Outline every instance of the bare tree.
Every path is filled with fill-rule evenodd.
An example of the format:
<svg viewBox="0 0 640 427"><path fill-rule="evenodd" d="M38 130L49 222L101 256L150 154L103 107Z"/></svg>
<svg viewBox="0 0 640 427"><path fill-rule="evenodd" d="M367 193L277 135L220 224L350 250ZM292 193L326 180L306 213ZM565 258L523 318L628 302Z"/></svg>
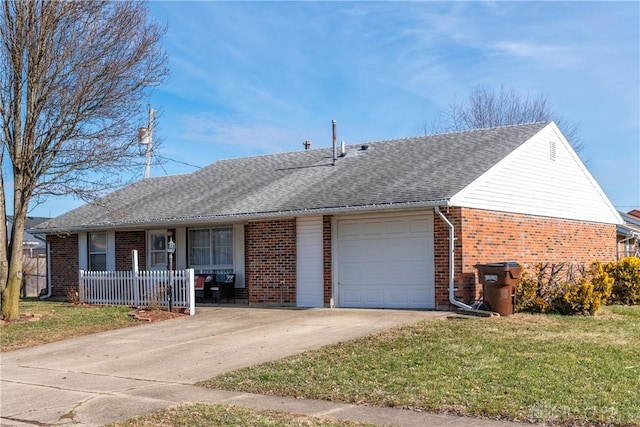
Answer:
<svg viewBox="0 0 640 427"><path fill-rule="evenodd" d="M567 122L563 116L553 111L546 97L542 95L532 96L518 94L513 88L505 89L503 85L498 92L484 87L478 86L469 96L466 103L459 103L455 100L450 106L450 110L442 115L441 119L424 126L425 132L429 129L436 132L466 130L545 121L555 121L562 131L564 135L576 150L580 150L581 146L578 133L578 125Z"/></svg>
<svg viewBox="0 0 640 427"><path fill-rule="evenodd" d="M22 244L26 218L30 203L36 203L51 195L74 195L88 199L118 184L118 177L142 163L136 129L150 88L162 84L167 74L167 57L160 44L165 28L149 20L147 5L139 1L117 1L4 0L0 10L0 120L2 136L2 153L6 152L11 161L13 182L13 210L14 222L9 246L3 239L6 252L0 251L0 265L8 265L7 277L2 276L2 316L9 321L17 318L22 271ZM3 184L0 205L4 207L6 194ZM4 208L0 217L6 225Z"/></svg>

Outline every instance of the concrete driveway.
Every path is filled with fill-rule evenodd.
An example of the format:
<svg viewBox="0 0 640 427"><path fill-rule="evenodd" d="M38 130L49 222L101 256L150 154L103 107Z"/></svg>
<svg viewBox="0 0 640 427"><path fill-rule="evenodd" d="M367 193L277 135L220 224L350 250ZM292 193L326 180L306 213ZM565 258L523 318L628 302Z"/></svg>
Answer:
<svg viewBox="0 0 640 427"><path fill-rule="evenodd" d="M1 354L1 380L0 411L2 426L78 424L88 426L99 425L136 416L182 401L214 401L210 391L190 386L196 382L229 371L366 335L392 327L428 318L443 318L450 313L422 311L346 309L268 309L225 307L198 307L196 315L71 339L59 342Z"/></svg>

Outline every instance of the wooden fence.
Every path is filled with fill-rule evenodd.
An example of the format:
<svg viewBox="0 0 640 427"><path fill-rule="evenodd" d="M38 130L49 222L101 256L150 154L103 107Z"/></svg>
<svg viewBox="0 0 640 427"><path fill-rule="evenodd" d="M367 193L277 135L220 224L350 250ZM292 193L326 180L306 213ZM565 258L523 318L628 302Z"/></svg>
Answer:
<svg viewBox="0 0 640 427"><path fill-rule="evenodd" d="M79 275L79 298L81 303L105 305L121 305L159 307L168 307L170 303L174 307L181 307L188 308L191 315L195 314L194 269L167 271L88 271L80 270Z"/></svg>

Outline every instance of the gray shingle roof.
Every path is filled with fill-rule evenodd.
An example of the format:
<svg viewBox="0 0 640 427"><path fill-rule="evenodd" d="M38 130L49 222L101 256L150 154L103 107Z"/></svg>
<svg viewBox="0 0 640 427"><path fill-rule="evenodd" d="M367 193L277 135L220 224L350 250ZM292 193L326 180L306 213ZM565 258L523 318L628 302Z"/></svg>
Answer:
<svg viewBox="0 0 640 427"><path fill-rule="evenodd" d="M347 155L332 165L332 148L327 148L218 161L200 170L190 174L144 179L112 193L92 204L86 204L39 226L49 230L83 229L130 224L186 223L243 216L266 216L308 211L323 212L348 207L354 208L375 205L433 203L449 199L538 132L549 123L537 123L366 143L369 149L361 150L362 144L347 146Z"/></svg>
<svg viewBox="0 0 640 427"><path fill-rule="evenodd" d="M39 244L44 245L45 238L42 235L29 233L28 231L25 231L23 238L23 242L31 244ZM27 216L25 226L25 230L29 230L44 222L49 220L51 218L43 217L35 217ZM11 237L13 225L13 215L7 215L7 222L8 227L7 232L9 237Z"/></svg>

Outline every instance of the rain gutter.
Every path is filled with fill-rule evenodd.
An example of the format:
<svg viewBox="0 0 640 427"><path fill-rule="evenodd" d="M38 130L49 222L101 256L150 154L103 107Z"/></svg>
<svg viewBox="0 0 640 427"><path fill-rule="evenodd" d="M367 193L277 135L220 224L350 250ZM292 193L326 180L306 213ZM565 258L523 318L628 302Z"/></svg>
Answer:
<svg viewBox="0 0 640 427"><path fill-rule="evenodd" d="M40 234L67 234L86 231L110 230L115 228L126 229L144 229L158 227L184 227L200 225L204 223L224 223L256 221L274 218L287 218L310 215L335 214L374 211L393 209L414 209L426 207L432 207L447 204L447 200L441 200L376 204L322 208L300 209L281 211L211 215L205 215L190 217L137 219L137 220L90 224L75 226L63 227L38 228L31 230Z"/></svg>

